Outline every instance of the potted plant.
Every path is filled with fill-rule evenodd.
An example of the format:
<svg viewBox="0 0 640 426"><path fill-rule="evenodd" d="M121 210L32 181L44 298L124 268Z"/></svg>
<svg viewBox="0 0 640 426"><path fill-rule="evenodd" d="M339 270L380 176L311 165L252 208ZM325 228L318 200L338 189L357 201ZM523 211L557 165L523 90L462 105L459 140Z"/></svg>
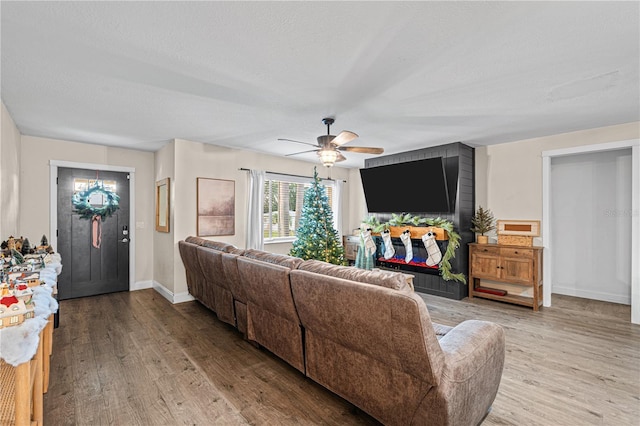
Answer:
<svg viewBox="0 0 640 426"><path fill-rule="evenodd" d="M470 229L473 232L481 235L477 235L477 242L480 244L488 244L488 236L484 235L486 233L494 229L495 229L495 220L493 214L490 209L484 209L480 205L471 220L472 226Z"/></svg>

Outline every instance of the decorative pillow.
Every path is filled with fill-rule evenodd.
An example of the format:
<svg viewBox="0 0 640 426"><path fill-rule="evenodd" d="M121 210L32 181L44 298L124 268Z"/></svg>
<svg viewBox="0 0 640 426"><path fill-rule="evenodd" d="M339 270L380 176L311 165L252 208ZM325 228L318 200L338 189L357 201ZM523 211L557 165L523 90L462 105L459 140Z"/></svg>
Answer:
<svg viewBox="0 0 640 426"><path fill-rule="evenodd" d="M401 273L391 271L377 270L364 270L359 268L336 265L316 260L307 260L298 266L298 269L325 275L354 281L367 284L376 285L401 291L412 292L412 289L406 280L405 276Z"/></svg>

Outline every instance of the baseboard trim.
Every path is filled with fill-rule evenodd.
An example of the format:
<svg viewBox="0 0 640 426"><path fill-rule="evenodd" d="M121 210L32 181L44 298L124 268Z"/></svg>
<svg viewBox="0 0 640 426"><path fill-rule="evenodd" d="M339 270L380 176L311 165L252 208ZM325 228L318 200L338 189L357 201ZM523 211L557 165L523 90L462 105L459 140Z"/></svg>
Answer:
<svg viewBox="0 0 640 426"><path fill-rule="evenodd" d="M173 303L173 293L161 284L154 280L152 284L152 288L156 291L162 296L170 302Z"/></svg>
<svg viewBox="0 0 640 426"><path fill-rule="evenodd" d="M628 296L618 295L601 292L578 289L553 285L552 293L570 296L596 300L615 303L627 305L631 305L631 298Z"/></svg>
<svg viewBox="0 0 640 426"><path fill-rule="evenodd" d="M151 280L147 280L143 281L140 281L136 282L130 287L130 291L135 291L145 289L153 288L153 281Z"/></svg>
<svg viewBox="0 0 640 426"><path fill-rule="evenodd" d="M175 294L161 284L153 280L152 288L156 291L171 303L174 304L195 300L188 292L184 292Z"/></svg>
<svg viewBox="0 0 640 426"><path fill-rule="evenodd" d="M195 300L196 299L187 292L183 292L181 293L174 294L174 304L186 302Z"/></svg>

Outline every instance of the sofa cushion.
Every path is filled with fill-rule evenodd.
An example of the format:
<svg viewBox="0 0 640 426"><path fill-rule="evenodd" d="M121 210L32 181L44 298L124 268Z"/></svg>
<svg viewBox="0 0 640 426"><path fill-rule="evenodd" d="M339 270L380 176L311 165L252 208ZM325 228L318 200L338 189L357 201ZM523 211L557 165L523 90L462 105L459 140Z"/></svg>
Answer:
<svg viewBox="0 0 640 426"><path fill-rule="evenodd" d="M453 327L448 326L432 322L432 325L435 333L438 339L440 339L443 337L453 329Z"/></svg>
<svg viewBox="0 0 640 426"><path fill-rule="evenodd" d="M243 256L248 258L257 260L286 267L290 269L295 269L304 261L299 258L286 255L271 253L259 250L251 249L247 249L243 254Z"/></svg>
<svg viewBox="0 0 640 426"><path fill-rule="evenodd" d="M297 269L358 282L380 286L397 290L411 292L412 288L407 282L405 276L401 273L391 271L375 270L364 270L359 268L336 265L316 260L307 260L299 265Z"/></svg>
<svg viewBox="0 0 640 426"><path fill-rule="evenodd" d="M200 237L190 236L188 236L185 240L186 242L198 245L203 245L203 242L206 241L206 240Z"/></svg>
<svg viewBox="0 0 640 426"><path fill-rule="evenodd" d="M419 295L334 277L326 276L298 269L290 272L292 291L300 319L305 329L306 369L308 377L351 402L388 426L413 425L444 425L428 417L423 417L413 422L414 413L424 399L437 388L444 361L444 356L434 332L425 303Z"/></svg>
<svg viewBox="0 0 640 426"><path fill-rule="evenodd" d="M292 295L289 277L291 271L289 267L241 256L236 259L241 285L245 287L247 298L246 310L247 332L247 338L260 344L300 371L304 372L304 355L302 331Z"/></svg>
<svg viewBox="0 0 640 426"><path fill-rule="evenodd" d="M215 304L212 297L208 297L206 293L206 281L198 259L197 251L199 245L185 241L179 241L178 245L180 254L185 268L188 291L194 297L199 300L212 310L215 310Z"/></svg>
<svg viewBox="0 0 640 426"><path fill-rule="evenodd" d="M226 243L217 241L205 240L204 240L201 245L209 248L223 252L229 252L235 248L233 245Z"/></svg>
<svg viewBox="0 0 640 426"><path fill-rule="evenodd" d="M204 304L208 306L212 306L218 317L222 321L235 326L235 320L233 299L229 282L226 280L222 264L222 256L224 252L210 248L206 246L198 246L196 250L201 270L205 279L205 285L204 294L208 299Z"/></svg>

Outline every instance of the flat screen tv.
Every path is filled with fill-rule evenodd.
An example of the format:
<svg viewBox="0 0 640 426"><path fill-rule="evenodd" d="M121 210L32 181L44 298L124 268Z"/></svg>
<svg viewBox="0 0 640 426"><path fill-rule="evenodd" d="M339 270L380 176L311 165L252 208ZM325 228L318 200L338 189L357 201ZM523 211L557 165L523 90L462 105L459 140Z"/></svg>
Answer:
<svg viewBox="0 0 640 426"><path fill-rule="evenodd" d="M450 207L447 181L442 157L436 157L427 159L388 165L360 169L361 176L367 207L369 213L450 213Z"/></svg>

